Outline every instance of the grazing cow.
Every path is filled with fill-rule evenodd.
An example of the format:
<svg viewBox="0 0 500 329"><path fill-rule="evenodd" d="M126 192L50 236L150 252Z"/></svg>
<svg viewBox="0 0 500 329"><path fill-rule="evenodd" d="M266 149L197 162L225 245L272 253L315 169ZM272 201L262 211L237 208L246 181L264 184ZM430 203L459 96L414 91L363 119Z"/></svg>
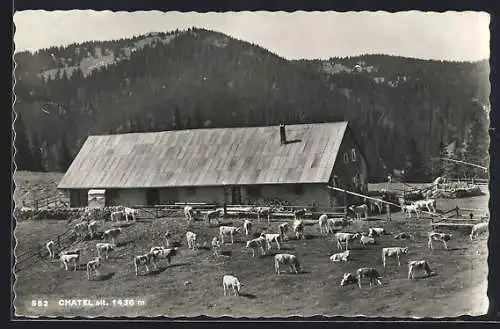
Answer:
<svg viewBox="0 0 500 329"><path fill-rule="evenodd" d="M134 222L137 218L138 212L138 210L133 208L125 207L124 210L124 214L127 222L129 220L129 216Z"/></svg>
<svg viewBox="0 0 500 329"><path fill-rule="evenodd" d="M365 221L367 219L368 215L368 208L367 204L363 204L358 206L354 205L351 205L349 208L354 214L357 220L361 220L361 218L364 214Z"/></svg>
<svg viewBox="0 0 500 329"><path fill-rule="evenodd" d="M235 243L234 242L233 235L238 234L239 234L241 229L240 227L228 226L220 226L219 229L219 234L221 241L222 244L224 244L224 236L230 236L231 240L231 244Z"/></svg>
<svg viewBox="0 0 500 329"><path fill-rule="evenodd" d="M86 222L82 222L75 225L74 230L77 236L82 238L85 237L88 231L87 223Z"/></svg>
<svg viewBox="0 0 500 329"><path fill-rule="evenodd" d="M477 237L481 234L485 233L488 231L488 227L489 223L487 222L482 222L484 223L479 223L474 225L472 228L470 236L470 240L472 240L476 237Z"/></svg>
<svg viewBox="0 0 500 329"><path fill-rule="evenodd" d="M218 236L214 236L211 242L212 249L215 256L218 257L219 255L219 251L221 247L221 244Z"/></svg>
<svg viewBox="0 0 500 329"><path fill-rule="evenodd" d="M341 229L345 227L350 225L350 221L346 218L334 219L336 218L328 218L327 223L327 233L334 233L335 229Z"/></svg>
<svg viewBox="0 0 500 329"><path fill-rule="evenodd" d="M170 245L171 234L169 230L167 230L164 235L165 240L166 242L166 246L169 247Z"/></svg>
<svg viewBox="0 0 500 329"><path fill-rule="evenodd" d="M90 233L90 238L93 239L95 234L96 235L97 235L97 231L99 224L100 223L94 220L92 221L90 221L87 227L88 227L89 235Z"/></svg>
<svg viewBox="0 0 500 329"><path fill-rule="evenodd" d="M354 284L357 283L358 280L357 280L356 276L349 272L350 273L344 273L340 284L341 286L345 286L350 284Z"/></svg>
<svg viewBox="0 0 500 329"><path fill-rule="evenodd" d="M240 289L242 285L236 277L231 275L224 275L223 278L223 283L224 297L232 288L232 290L235 296L239 295Z"/></svg>
<svg viewBox="0 0 500 329"><path fill-rule="evenodd" d="M184 214L187 221L192 221L194 218L194 211L192 206L186 205L184 208Z"/></svg>
<svg viewBox="0 0 500 329"><path fill-rule="evenodd" d="M98 257L102 257L101 256L104 251L105 257L105 259L108 259L108 253L109 251L113 251L116 247L116 245L112 243L97 243L96 246Z"/></svg>
<svg viewBox="0 0 500 329"><path fill-rule="evenodd" d="M380 215L382 214L383 203L382 200L370 200L369 203L370 207L370 211L373 213L375 212L375 208L377 208L379 216Z"/></svg>
<svg viewBox="0 0 500 329"><path fill-rule="evenodd" d="M363 246L367 245L371 245L375 244L375 239L373 237L369 237L364 234L366 233L362 233L360 238L360 242Z"/></svg>
<svg viewBox="0 0 500 329"><path fill-rule="evenodd" d="M49 257L50 259L54 259L55 258L54 245L54 241L51 240L46 243L46 249L47 249L49 253Z"/></svg>
<svg viewBox="0 0 500 329"><path fill-rule="evenodd" d="M147 272L149 272L149 268L148 265L154 262L154 255L151 253L146 253L148 254L139 255L134 257L134 263L136 276L138 276L139 265L140 267L141 265L146 267Z"/></svg>
<svg viewBox="0 0 500 329"><path fill-rule="evenodd" d="M301 268L301 267L297 257L295 255L289 254L277 254L274 256L275 266L275 274L279 275L280 273L280 264L285 265L289 265L292 271L296 273L297 275Z"/></svg>
<svg viewBox="0 0 500 329"><path fill-rule="evenodd" d="M197 235L194 233L190 231L188 231L187 233L186 231L186 236L187 244L189 249L196 249L197 245L196 241L197 239Z"/></svg>
<svg viewBox="0 0 500 329"><path fill-rule="evenodd" d="M348 243L349 245L349 241L353 241L361 237L359 233L346 233L338 232L340 233L335 233L335 238L337 242L337 249L343 250L342 249L342 243L345 243L346 247L345 251L349 249Z"/></svg>
<svg viewBox="0 0 500 329"><path fill-rule="evenodd" d="M102 266L102 261L101 257L96 257L96 258L87 262L86 268L87 272L88 280L90 280L91 274L91 272L95 272L96 275L99 276L99 270Z"/></svg>
<svg viewBox="0 0 500 329"><path fill-rule="evenodd" d="M327 228L328 221L328 217L326 214L322 214L319 218L318 220L318 224L320 229L320 234L328 234L328 226Z"/></svg>
<svg viewBox="0 0 500 329"><path fill-rule="evenodd" d="M447 247L447 242L451 240L453 234L435 232L431 232L429 233L428 234L428 247L429 249L433 249L433 246L432 241L436 241L444 243L443 244L445 249L449 249Z"/></svg>
<svg viewBox="0 0 500 329"><path fill-rule="evenodd" d="M416 271L424 271L427 276L434 274L434 271L432 271L427 261L423 260L419 260L417 261L409 261L408 264L408 280L413 279Z"/></svg>
<svg viewBox="0 0 500 329"><path fill-rule="evenodd" d="M406 232L402 232L397 234L394 236L394 239L412 239L414 238L412 234Z"/></svg>
<svg viewBox="0 0 500 329"><path fill-rule="evenodd" d="M302 220L295 219L293 223L293 229L295 233L297 240L302 239L300 238L305 239L304 232L304 226Z"/></svg>
<svg viewBox="0 0 500 329"><path fill-rule="evenodd" d="M288 232L289 228L289 223L283 223L279 225L279 228L282 241L284 241L288 240L288 237L286 233Z"/></svg>
<svg viewBox="0 0 500 329"><path fill-rule="evenodd" d="M157 262L162 259L167 259L167 262L169 266L174 256L176 256L178 251L178 247L172 248L157 247L153 247L150 249L150 253L153 254L153 263L156 269L156 262Z"/></svg>
<svg viewBox="0 0 500 329"><path fill-rule="evenodd" d="M111 217L110 215L111 221L114 221L112 222L117 221L118 221L123 217L121 216L125 216L125 212L123 211L115 211L111 212Z"/></svg>
<svg viewBox="0 0 500 329"><path fill-rule="evenodd" d="M368 236L371 237L383 235L390 235L391 233L386 231L384 228L369 228Z"/></svg>
<svg viewBox="0 0 500 329"><path fill-rule="evenodd" d="M120 228L112 228L105 231L104 231L103 235L103 239L106 239L111 238L113 244L115 244L115 239L119 237L117 236L120 236L122 232L122 229Z"/></svg>
<svg viewBox="0 0 500 329"><path fill-rule="evenodd" d="M216 210L208 211L206 215L207 224L209 225L214 219L218 225L219 223L219 218L223 216L224 211L222 209L218 209Z"/></svg>
<svg viewBox="0 0 500 329"><path fill-rule="evenodd" d="M412 205L403 205L402 208L403 212L405 212L408 214L408 218L411 218L411 214L413 211L416 215L417 220L419 217L420 212L421 212L420 208L416 205L414 204L410 204Z"/></svg>
<svg viewBox="0 0 500 329"><path fill-rule="evenodd" d="M253 239L246 242L246 248L251 249L252 251L252 257L255 257L255 250L258 248L262 249L261 250L261 255L265 255L264 244L267 240L264 237L260 236L257 238Z"/></svg>
<svg viewBox="0 0 500 329"><path fill-rule="evenodd" d="M243 227L245 231L246 236L248 236L250 233L252 226L252 222L249 220L245 220L243 224Z"/></svg>
<svg viewBox="0 0 500 329"><path fill-rule="evenodd" d="M279 242L280 238L280 234L271 234L261 233L261 237L265 238L267 246L267 250L270 250L271 248L271 243L274 241L276 243L278 251L279 249L280 251L280 244Z"/></svg>
<svg viewBox="0 0 500 329"><path fill-rule="evenodd" d="M340 253L336 253L330 256L330 260L333 262L341 262L339 261L347 262L350 255L350 250L346 250L346 251Z"/></svg>
<svg viewBox="0 0 500 329"><path fill-rule="evenodd" d="M386 267L387 258L397 258L398 266L402 265L400 263L400 256L403 255L408 255L408 247L385 247L387 248L382 248L382 260L384 268Z"/></svg>
<svg viewBox="0 0 500 329"><path fill-rule="evenodd" d="M429 211L427 212L431 212L435 213L436 211L436 200L434 199L430 199L426 200L419 200L412 203L417 206L420 209L418 210L422 210L425 208Z"/></svg>
<svg viewBox="0 0 500 329"><path fill-rule="evenodd" d="M256 210L257 217L259 224L260 222L261 216L267 216L268 224L269 226L270 224L271 208L269 207L257 207Z"/></svg>
<svg viewBox="0 0 500 329"><path fill-rule="evenodd" d="M64 266L66 271L68 270L68 265L69 263L73 263L74 265L74 271L76 271L78 265L76 264L78 263L80 258L80 254L79 253L77 254L62 254L60 257L60 259Z"/></svg>
<svg viewBox="0 0 500 329"><path fill-rule="evenodd" d="M381 280L380 282L381 276L377 269L369 267L365 267L363 268L359 268L356 272L358 284L359 288L363 288L361 286L362 279L367 278L369 281L370 288L372 285L372 283L376 285L382 285Z"/></svg>

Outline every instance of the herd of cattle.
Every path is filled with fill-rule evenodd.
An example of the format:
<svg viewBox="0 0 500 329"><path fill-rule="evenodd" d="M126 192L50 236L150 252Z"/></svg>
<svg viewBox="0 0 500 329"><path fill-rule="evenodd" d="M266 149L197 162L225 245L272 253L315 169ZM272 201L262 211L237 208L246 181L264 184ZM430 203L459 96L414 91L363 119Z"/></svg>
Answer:
<svg viewBox="0 0 500 329"><path fill-rule="evenodd" d="M209 224L214 219L219 223L218 234L211 239L211 247L213 254L217 257L221 256L220 249L228 238L233 245L235 235L245 235L247 239L245 247L255 258L255 253L260 250L262 256L272 249L273 242L279 252L282 242L289 240L288 232L292 231L296 240L304 239L304 216L307 210L303 209L294 212L294 219L290 222L279 223L278 232L272 233L264 230L259 234L252 234L254 223L251 219L245 219L242 226L232 226L220 225L218 219L224 213L220 209L207 212L205 217ZM333 234L337 249L342 252L335 253L328 258L333 262L348 262L351 252L350 246L357 240L362 245L377 245L377 237L384 235L392 235L393 240L414 239L414 235L408 232L391 233L382 227L370 227L367 232L341 232L345 228L350 226L354 219L346 218L330 218L324 213L317 221L320 233L327 236ZM165 258L170 265L173 257L177 254L179 247L170 247L171 232L167 230L163 236L166 246L152 246L147 253L134 256L133 261L136 276L142 266L149 273L151 264L155 270L159 261ZM108 253L118 248L115 241L124 231L119 226L102 231L101 239L112 241L100 242L95 245L97 256L86 263L87 277L89 281L93 274L98 275L103 263L108 257ZM357 284L362 288L362 281L368 280L370 286L375 285L381 285L381 273L374 267L360 267L353 273L344 273L339 285ZM80 236L88 235L92 238L99 234L100 221L94 219L95 209L87 208L81 219L74 227L74 232ZM281 266L289 266L292 272L297 273L301 272L301 263L296 255L285 253L276 253L274 257L274 274L279 275ZM400 257L408 254L408 247L393 246L381 248L382 267L386 268L388 259L395 259L400 267ZM60 251L58 257L64 266L65 270L69 269L68 265L72 264L75 272L80 261L81 249ZM434 273L425 259L408 260L408 279L413 279L416 272L423 271L428 277ZM427 234L428 249L433 249L433 242L442 242L444 249L448 249L447 243L451 240L452 234L432 231ZM242 284L234 275L223 275L224 295L231 290L238 295ZM120 207L120 211L112 212L110 218L113 222L123 216L127 220L137 220L138 210L126 207ZM417 212L424 207L431 211L435 211L435 201L426 201L402 207L409 215L411 211ZM188 230L185 234L188 249L195 249L199 248L198 234ZM488 223L481 223L473 227L470 236L470 240L487 231ZM265 215L270 222L270 207L257 207L256 212L258 222ZM360 206L350 206L355 218L360 218L362 213L367 211L367 203ZM185 218L189 223L195 219L195 212L191 206L185 206L184 211ZM49 241L45 245L51 259L56 257L54 241Z"/></svg>

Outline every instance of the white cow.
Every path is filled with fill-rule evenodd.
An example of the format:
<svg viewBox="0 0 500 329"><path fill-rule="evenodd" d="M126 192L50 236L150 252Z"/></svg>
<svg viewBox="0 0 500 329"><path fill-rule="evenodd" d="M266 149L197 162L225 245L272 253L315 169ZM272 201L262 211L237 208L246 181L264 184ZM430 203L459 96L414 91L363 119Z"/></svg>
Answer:
<svg viewBox="0 0 500 329"><path fill-rule="evenodd" d="M271 249L271 245L273 241L276 243L278 251L279 249L280 251L280 244L279 242L280 238L280 234L271 234L261 233L261 237L265 238L267 246L267 250L269 250Z"/></svg>
<svg viewBox="0 0 500 329"><path fill-rule="evenodd" d="M243 227L245 231L246 236L248 236L250 233L252 226L252 222L248 219L244 221L243 226Z"/></svg>
<svg viewBox="0 0 500 329"><path fill-rule="evenodd" d="M371 237L385 235L390 235L391 233L386 231L384 228L369 228L368 236Z"/></svg>
<svg viewBox="0 0 500 329"><path fill-rule="evenodd" d="M51 240L46 243L46 249L47 249L49 253L49 257L50 259L54 259L55 258L54 245L54 241Z"/></svg>
<svg viewBox="0 0 500 329"><path fill-rule="evenodd" d="M94 220L93 220L91 221L90 221L87 227L90 235L90 238L93 239L94 235L98 234L97 233L97 230L99 226L99 222Z"/></svg>
<svg viewBox="0 0 500 329"><path fill-rule="evenodd" d="M257 217L259 224L260 222L261 216L267 216L268 224L269 226L270 224L271 208L269 207L257 207L256 210Z"/></svg>
<svg viewBox="0 0 500 329"><path fill-rule="evenodd" d="M339 261L347 262L350 255L350 250L346 250L346 251L340 253L336 253L330 256L330 260L333 262L341 262Z"/></svg>
<svg viewBox="0 0 500 329"><path fill-rule="evenodd" d="M284 241L288 240L287 231L288 233L289 227L289 223L283 223L279 225L280 234L282 239L282 241Z"/></svg>
<svg viewBox="0 0 500 329"><path fill-rule="evenodd" d="M414 275L416 271L425 271L426 275L429 276L435 273L432 271L427 261L423 260L419 260L417 261L409 261L408 264L408 278L409 280L414 278Z"/></svg>
<svg viewBox="0 0 500 329"><path fill-rule="evenodd" d="M419 217L420 212L421 212L420 208L416 205L414 204L410 204L412 205L403 205L402 208L403 212L405 212L407 213L409 218L411 218L411 214L413 211L416 215L417 220Z"/></svg>
<svg viewBox="0 0 500 329"><path fill-rule="evenodd" d="M358 206L354 205L351 205L349 208L354 214L357 220L361 220L361 218L364 214L364 218L367 219L368 215L368 206L367 204L363 204Z"/></svg>
<svg viewBox="0 0 500 329"><path fill-rule="evenodd" d="M320 234L328 234L328 217L326 214L322 214L319 218L318 220L318 224L320 229Z"/></svg>
<svg viewBox="0 0 500 329"><path fill-rule="evenodd" d="M112 211L110 217L112 222L113 221L118 221L123 217L121 216L125 216L125 212L123 211Z"/></svg>
<svg viewBox="0 0 500 329"><path fill-rule="evenodd" d="M103 239L107 239L111 238L113 244L115 244L115 239L116 239L121 235L122 231L122 229L120 228L112 228L105 231L104 231L103 235Z"/></svg>
<svg viewBox="0 0 500 329"><path fill-rule="evenodd" d="M412 203L417 206L421 210L423 210L425 208L429 211L427 212L431 212L435 213L436 211L436 200L434 199L430 199L426 200L419 200Z"/></svg>
<svg viewBox="0 0 500 329"><path fill-rule="evenodd" d="M129 220L129 216L134 222L137 218L138 214L138 209L131 208L127 207L124 208L124 214L127 222Z"/></svg>
<svg viewBox="0 0 500 329"><path fill-rule="evenodd" d="M335 229L341 229L349 225L350 225L350 221L346 218L328 218L327 223L327 233L334 233L335 231Z"/></svg>
<svg viewBox="0 0 500 329"><path fill-rule="evenodd" d="M99 276L99 270L102 266L102 261L101 257L96 257L96 258L87 262L86 268L87 272L88 280L90 280L91 274L91 272L95 272L96 275Z"/></svg>
<svg viewBox="0 0 500 329"><path fill-rule="evenodd" d="M174 256L176 256L178 251L178 247L172 248L157 247L153 247L150 249L150 253L153 254L153 263L156 269L156 262L157 262L162 259L166 259L169 266Z"/></svg>
<svg viewBox="0 0 500 329"><path fill-rule="evenodd" d="M412 239L414 238L412 234L406 232L402 232L397 234L394 236L394 239Z"/></svg>
<svg viewBox="0 0 500 329"><path fill-rule="evenodd" d="M353 241L361 237L359 233L347 233L339 232L334 234L337 242L337 249L343 250L342 249L342 243L345 243L347 251L349 248L349 241Z"/></svg>
<svg viewBox="0 0 500 329"><path fill-rule="evenodd" d="M97 243L96 246L98 257L101 257L103 252L105 256L105 257L103 258L108 259L108 252L113 250L116 249L116 245L112 243Z"/></svg>
<svg viewBox="0 0 500 329"><path fill-rule="evenodd" d="M218 257L219 255L219 251L221 247L221 244L218 236L214 236L211 242L211 244L214 255Z"/></svg>
<svg viewBox="0 0 500 329"><path fill-rule="evenodd" d="M194 218L194 211L192 206L186 205L184 208L184 214L187 221L192 221Z"/></svg>
<svg viewBox="0 0 500 329"><path fill-rule="evenodd" d="M246 248L251 249L252 251L252 257L255 257L255 250L258 248L262 249L261 250L261 255L264 255L265 253L264 247L264 243L266 243L266 239L264 237L260 236L257 238L253 239L246 242Z"/></svg>
<svg viewBox="0 0 500 329"><path fill-rule="evenodd" d="M375 244L375 239L373 237L369 237L364 234L366 233L362 233L360 238L360 242L363 246L367 245L371 245Z"/></svg>
<svg viewBox="0 0 500 329"><path fill-rule="evenodd" d="M222 244L224 244L224 236L230 236L231 240L231 244L235 243L234 242L233 236L236 234L239 234L241 229L240 227L228 226L220 226L219 229L219 234L221 241Z"/></svg>
<svg viewBox="0 0 500 329"><path fill-rule="evenodd" d="M387 258L397 258L398 266L402 265L400 263L400 256L403 255L408 255L408 247L385 247L387 248L382 248L382 260L384 268L386 267Z"/></svg>
<svg viewBox="0 0 500 329"><path fill-rule="evenodd" d="M234 295L239 295L240 291L242 285L236 277L231 275L224 275L223 278L223 283L224 297L232 288Z"/></svg>
<svg viewBox="0 0 500 329"><path fill-rule="evenodd" d="M355 275L351 274L353 273L348 272L343 274L343 277L340 284L341 286L345 286L350 284L354 284L358 282L358 280Z"/></svg>
<svg viewBox="0 0 500 329"><path fill-rule="evenodd" d="M82 238L85 237L88 231L87 223L85 222L79 222L81 223L77 223L74 227L74 230L77 236Z"/></svg>
<svg viewBox="0 0 500 329"><path fill-rule="evenodd" d="M375 208L377 208L379 216L380 215L382 214L383 203L382 200L370 200L369 202L370 206L370 210L373 214L375 212Z"/></svg>
<svg viewBox="0 0 500 329"><path fill-rule="evenodd" d="M487 222L482 222L484 223L479 223L474 225L472 228L470 236L470 240L472 240L477 237L481 234L488 232L489 223Z"/></svg>
<svg viewBox="0 0 500 329"><path fill-rule="evenodd" d="M432 241L436 241L444 243L443 244L445 249L449 249L447 247L447 242L451 240L453 234L435 232L431 232L429 233L428 234L428 247L429 249L433 249L433 246Z"/></svg>
<svg viewBox="0 0 500 329"><path fill-rule="evenodd" d="M295 219L293 223L293 230L295 233L297 240L302 239L300 238L305 239L304 232L304 225L302 221L303 220Z"/></svg>
<svg viewBox="0 0 500 329"><path fill-rule="evenodd" d="M197 248L197 242L196 244L197 236L194 232L189 231L187 233L186 231L186 236L187 244L189 249L193 249L193 250Z"/></svg>
<svg viewBox="0 0 500 329"><path fill-rule="evenodd" d="M360 289L361 288L363 287L361 285L362 279L366 278L369 280L370 288L372 285L372 283L376 285L382 285L381 281L379 280L382 278L380 274L377 269L369 267L362 267L364 268L359 268L356 272L358 285Z"/></svg>
<svg viewBox="0 0 500 329"><path fill-rule="evenodd" d="M275 266L275 274L279 275L280 273L280 264L285 265L289 265L291 269L291 270L297 274L301 269L301 267L298 259L295 255L291 254L277 254L274 256Z"/></svg>
<svg viewBox="0 0 500 329"><path fill-rule="evenodd" d="M76 264L78 263L80 258L80 254L62 254L60 257L60 259L63 264L66 271L68 270L68 265L69 263L73 263L74 267L74 271L76 271L78 265Z"/></svg>
<svg viewBox="0 0 500 329"><path fill-rule="evenodd" d="M138 276L139 265L140 267L141 265L146 267L147 272L149 272L149 268L148 265L152 263L154 263L154 255L151 253L146 253L148 254L139 255L134 257L134 263L136 276Z"/></svg>

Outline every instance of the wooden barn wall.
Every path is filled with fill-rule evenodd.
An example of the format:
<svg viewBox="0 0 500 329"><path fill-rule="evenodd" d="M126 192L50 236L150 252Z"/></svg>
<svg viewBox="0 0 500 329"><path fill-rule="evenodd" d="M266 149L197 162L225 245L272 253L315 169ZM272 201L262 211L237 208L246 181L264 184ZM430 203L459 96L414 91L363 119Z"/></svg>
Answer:
<svg viewBox="0 0 500 329"><path fill-rule="evenodd" d="M87 206L88 202L88 190L84 189L70 189L72 190L68 190L70 203L70 207L83 207Z"/></svg>
<svg viewBox="0 0 500 329"><path fill-rule="evenodd" d="M347 129L343 140L340 146L335 165L332 174L331 180L332 182L334 174L338 176L338 187L351 191L362 193L366 193L368 190L368 167L366 161L363 157L350 129ZM337 204L343 204L344 198L343 193L337 192L331 192L333 196L337 198ZM347 200L348 204L360 202L360 198L351 196L347 196ZM353 179L358 172L362 182L356 185ZM349 155L347 164L344 159L345 154ZM352 152L353 148L355 151L355 157L353 162Z"/></svg>

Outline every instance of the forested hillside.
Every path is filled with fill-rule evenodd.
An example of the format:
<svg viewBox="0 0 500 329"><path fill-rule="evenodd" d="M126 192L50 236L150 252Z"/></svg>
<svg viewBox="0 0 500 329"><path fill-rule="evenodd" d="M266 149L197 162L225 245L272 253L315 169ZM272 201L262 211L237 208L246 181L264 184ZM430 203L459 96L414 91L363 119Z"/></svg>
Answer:
<svg viewBox="0 0 500 329"><path fill-rule="evenodd" d="M91 42L41 50L35 53L21 52L16 54L16 140L18 169L31 170L65 171L88 135L212 127L257 126L284 123L320 122L350 120L370 165L372 181L385 177L390 170L408 168L408 180L424 180L451 168L431 159L445 154L445 146L455 143L455 157L487 166L489 71L488 62L462 63L420 60L382 55L370 55L347 58L332 58L327 61L312 60L288 61L256 45L237 40L220 33L199 29L163 33L154 33L130 39L101 42Z"/></svg>

